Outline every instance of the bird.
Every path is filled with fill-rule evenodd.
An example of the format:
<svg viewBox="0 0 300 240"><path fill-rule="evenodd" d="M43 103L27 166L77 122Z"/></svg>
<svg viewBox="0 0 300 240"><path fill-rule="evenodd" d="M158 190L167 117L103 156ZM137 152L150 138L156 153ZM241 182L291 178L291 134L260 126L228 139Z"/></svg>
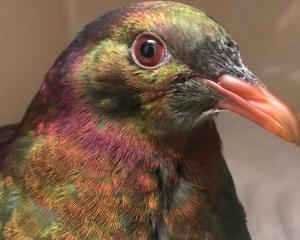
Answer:
<svg viewBox="0 0 300 240"><path fill-rule="evenodd" d="M245 212L238 198L233 180L222 153L222 143L215 122L216 116L223 111L230 111L239 114L286 141L298 145L300 141L299 120L291 108L271 93L262 82L243 63L238 45L218 22L200 10L185 4L166 1L151 1L135 3L109 12L86 25L53 64L20 123L0 127L0 239L35 239L168 240L250 240Z"/></svg>

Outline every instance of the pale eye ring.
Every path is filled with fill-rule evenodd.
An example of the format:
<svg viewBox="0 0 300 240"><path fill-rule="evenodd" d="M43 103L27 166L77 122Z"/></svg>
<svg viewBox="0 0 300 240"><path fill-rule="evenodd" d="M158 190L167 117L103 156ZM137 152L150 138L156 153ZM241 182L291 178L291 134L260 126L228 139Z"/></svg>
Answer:
<svg viewBox="0 0 300 240"><path fill-rule="evenodd" d="M153 33L149 32L145 32L137 36L131 48L131 54L133 59L136 64L143 68L148 69L153 69L157 68L162 65L162 64L166 58L167 54L167 51L165 43L158 36Z"/></svg>

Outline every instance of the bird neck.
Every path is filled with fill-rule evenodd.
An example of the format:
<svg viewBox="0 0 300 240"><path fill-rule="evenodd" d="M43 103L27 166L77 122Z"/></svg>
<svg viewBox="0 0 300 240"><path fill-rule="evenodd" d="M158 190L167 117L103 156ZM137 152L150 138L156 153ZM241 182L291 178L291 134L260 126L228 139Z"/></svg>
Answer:
<svg viewBox="0 0 300 240"><path fill-rule="evenodd" d="M224 187L224 184L230 176L226 163L222 155L222 144L214 120L211 119L204 122L193 129L181 131L172 131L165 133L148 128L145 128L142 123L135 121L129 124L128 122L124 123L123 128L125 129L126 135L134 137L137 136L141 139L145 139L150 144L153 151L149 154L153 156L162 155L162 159L159 164L170 166L177 171L173 174L179 175L178 178L183 178L190 182L199 186L205 190L208 201L212 204L216 202L220 189Z"/></svg>
<svg viewBox="0 0 300 240"><path fill-rule="evenodd" d="M204 190L208 201L212 204L216 203L220 189L224 187L224 183L230 175L225 161L222 155L222 144L214 121L211 119L204 122L195 128L188 131L175 133L171 134L161 141L158 146L165 149L172 149L172 152L176 152L176 156L178 156L177 163L178 164L177 168L180 175L187 180L192 183L202 187Z"/></svg>
<svg viewBox="0 0 300 240"><path fill-rule="evenodd" d="M164 186L171 186L167 191L171 191L169 202L176 201L176 190L185 188L180 184L184 182L200 190L203 197L202 199L197 199L203 206L207 206L212 217L219 227L219 231L223 232L225 239L235 240L242 239L251 239L246 226L245 213L238 199L233 181L230 173L222 154L222 144L214 121L211 119L204 122L200 125L189 131L179 132L174 132L164 135L148 136L154 144L154 149L165 156L160 164L162 165L163 171ZM167 172L171 177L164 175Z"/></svg>
<svg viewBox="0 0 300 240"><path fill-rule="evenodd" d="M242 209L237 199L231 177L222 155L221 142L214 121L210 119L189 131L175 131L159 135L159 131L154 132L135 119L117 120L87 112L70 111L66 114L59 116L47 123L42 121L34 126L30 127L32 134L25 139L19 142L18 162L28 167L14 169L16 176L36 177L35 182L45 186L56 186L53 181L62 177L71 176L80 169L82 176L97 174L96 180L100 177L109 176L116 171L122 171L121 176L133 176L139 173L148 174L157 174L161 189L164 193L164 203L169 204L176 198L176 190L184 188L179 184L186 182L200 190L204 199L197 199L198 203L207 206L212 215L217 215L218 222L223 226L222 222L236 226L242 224L240 228L244 230L244 217ZM25 171L30 167L34 167L40 173L33 176L29 176L32 171ZM61 161L62 156L52 155L50 149L56 149L55 153L63 153L64 161ZM28 137L31 149L24 143ZM90 161L99 155L99 161ZM238 238L225 238L229 239L240 239ZM48 173L54 171L50 176ZM56 166L55 171L52 166ZM54 173L57 178L53 178ZM224 227L224 232L228 231ZM231 233L226 233L229 237Z"/></svg>

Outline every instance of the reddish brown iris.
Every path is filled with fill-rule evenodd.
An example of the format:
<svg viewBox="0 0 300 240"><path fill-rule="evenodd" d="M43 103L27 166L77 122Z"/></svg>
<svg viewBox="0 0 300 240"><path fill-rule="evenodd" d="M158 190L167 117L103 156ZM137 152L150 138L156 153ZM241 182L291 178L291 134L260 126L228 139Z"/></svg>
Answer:
<svg viewBox="0 0 300 240"><path fill-rule="evenodd" d="M133 57L136 62L143 67L150 67L150 68L158 66L162 61L165 55L165 47L162 41L155 36L149 33L146 33L139 35L135 41L133 47Z"/></svg>

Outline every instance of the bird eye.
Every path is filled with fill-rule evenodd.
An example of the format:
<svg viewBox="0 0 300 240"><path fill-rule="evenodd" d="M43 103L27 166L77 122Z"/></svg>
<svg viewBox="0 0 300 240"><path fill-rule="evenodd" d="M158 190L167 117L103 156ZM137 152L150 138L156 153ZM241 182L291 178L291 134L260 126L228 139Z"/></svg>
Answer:
<svg viewBox="0 0 300 240"><path fill-rule="evenodd" d="M158 37L151 33L141 33L136 39L133 44L131 51L132 56L135 62L140 66L144 68L154 68L159 67L161 63L162 63L165 56L165 44Z"/></svg>

